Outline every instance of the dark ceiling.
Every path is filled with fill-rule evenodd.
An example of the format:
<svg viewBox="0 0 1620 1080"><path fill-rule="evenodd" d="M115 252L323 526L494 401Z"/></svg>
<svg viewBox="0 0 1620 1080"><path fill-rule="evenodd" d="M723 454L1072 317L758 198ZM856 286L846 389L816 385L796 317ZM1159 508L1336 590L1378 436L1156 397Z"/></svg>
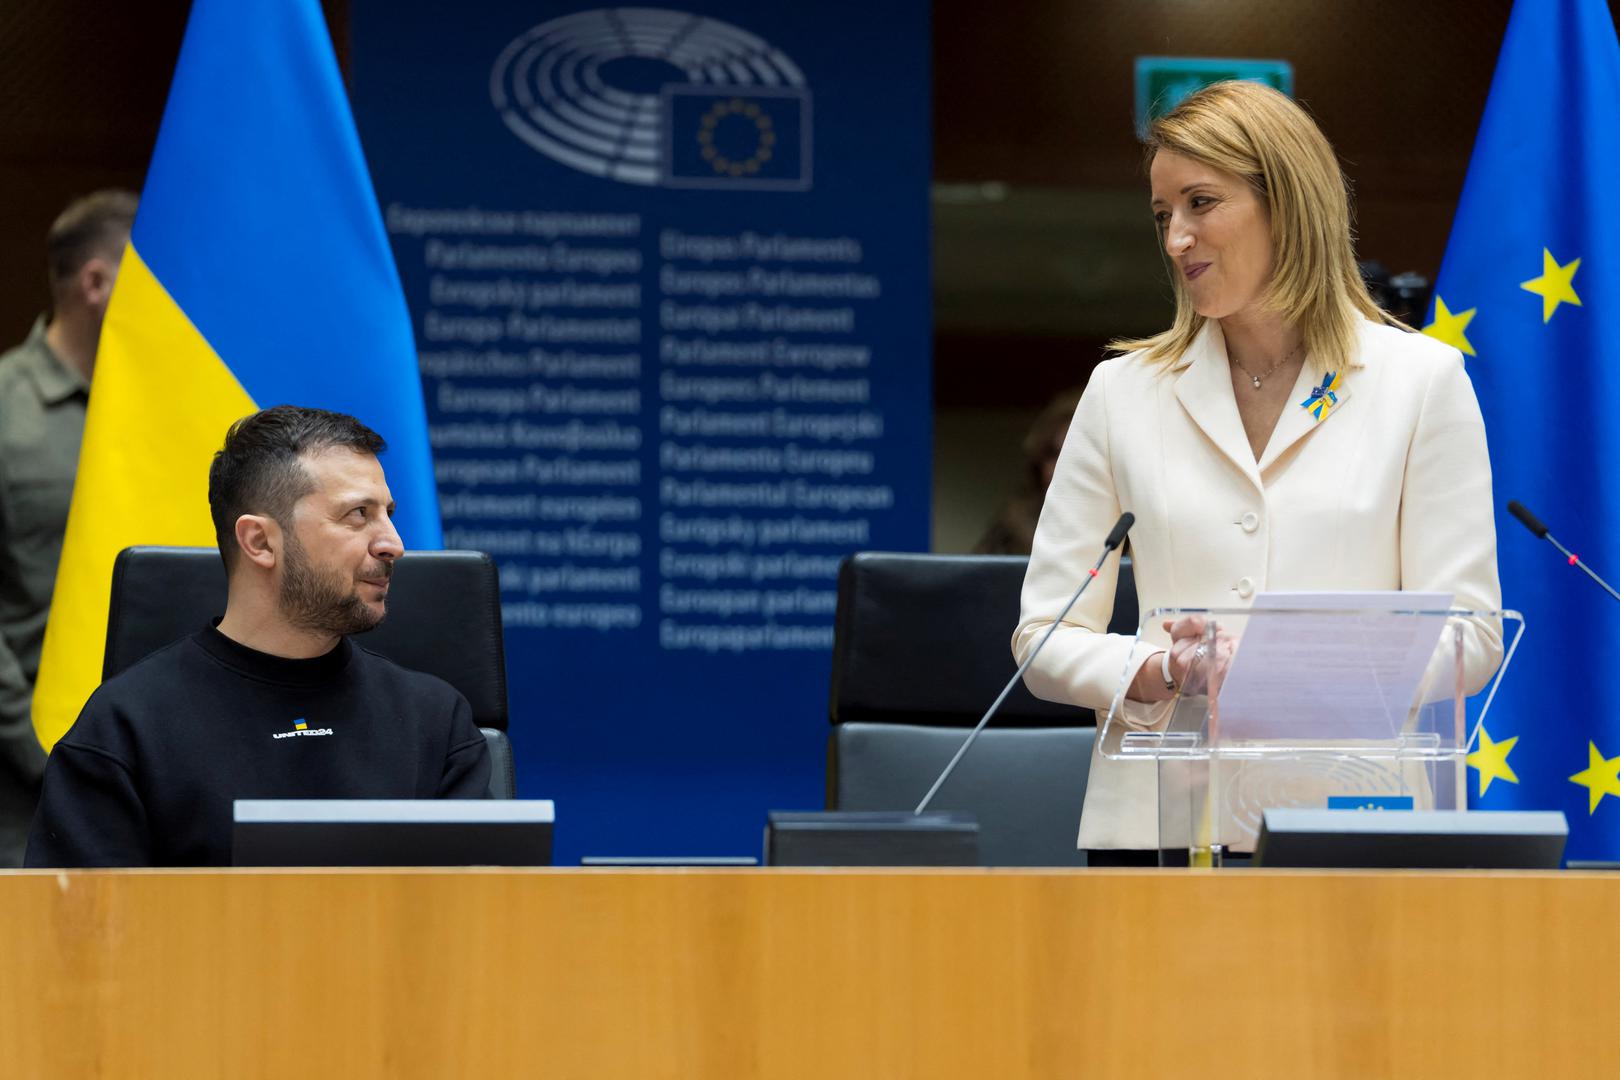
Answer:
<svg viewBox="0 0 1620 1080"><path fill-rule="evenodd" d="M1142 203L1140 157L1132 132L1132 63L1138 54L1285 58L1294 65L1297 97L1313 111L1341 154L1356 189L1361 252L1393 268L1432 273L1438 264L1510 6L1505 0L1005 0L999 4L942 0L934 5L936 382L940 402L1030 404L1082 374L1108 336L1154 328L1165 309L1165 288ZM51 217L74 195L110 184L140 185L189 6L184 0L109 4L92 0L6 0L0 7L0 286L0 342L18 339L44 303L40 242ZM326 3L340 57L347 54L348 0Z"/></svg>

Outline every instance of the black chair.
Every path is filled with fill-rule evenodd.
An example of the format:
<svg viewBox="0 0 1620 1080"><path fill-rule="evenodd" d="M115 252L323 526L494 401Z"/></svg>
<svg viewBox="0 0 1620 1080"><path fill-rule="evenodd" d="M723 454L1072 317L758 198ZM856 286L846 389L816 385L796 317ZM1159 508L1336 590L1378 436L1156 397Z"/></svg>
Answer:
<svg viewBox="0 0 1620 1080"><path fill-rule="evenodd" d="M487 554L469 551L412 551L399 562L390 587L389 617L360 640L365 647L406 667L440 677L460 691L470 703L474 719L488 742L492 763L490 794L496 798L514 798L515 776L510 743L506 735L508 710L499 592L495 566ZM109 678L161 647L197 631L225 611L226 575L216 549L139 546L124 549L115 560L102 679Z"/></svg>
<svg viewBox="0 0 1620 1080"><path fill-rule="evenodd" d="M1027 560L1018 556L955 556L867 552L851 556L840 566L830 708L834 730L829 743L828 808L844 810L909 810L915 807L965 736L1016 670L1010 647ZM1019 684L935 799L932 808L972 811L980 819L980 854L986 865L1085 865L1075 841L1096 731L1092 711L1038 700ZM1136 631L1137 601L1129 560L1123 561L1110 630L1130 634Z"/></svg>

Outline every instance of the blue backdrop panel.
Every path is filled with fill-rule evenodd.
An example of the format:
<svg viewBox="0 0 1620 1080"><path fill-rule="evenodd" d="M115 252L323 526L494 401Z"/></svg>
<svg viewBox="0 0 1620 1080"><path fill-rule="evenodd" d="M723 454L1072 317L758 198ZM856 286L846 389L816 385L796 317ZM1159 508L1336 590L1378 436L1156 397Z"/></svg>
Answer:
<svg viewBox="0 0 1620 1080"><path fill-rule="evenodd" d="M765 810L823 805L830 646L837 560L854 549L923 550L928 539L931 426L929 271L929 6L921 0L781 6L718 2L670 9L506 2L461 5L355 0L351 73L355 112L417 332L447 546L489 550L500 564L520 794L558 799L557 860L589 854L758 854Z"/></svg>

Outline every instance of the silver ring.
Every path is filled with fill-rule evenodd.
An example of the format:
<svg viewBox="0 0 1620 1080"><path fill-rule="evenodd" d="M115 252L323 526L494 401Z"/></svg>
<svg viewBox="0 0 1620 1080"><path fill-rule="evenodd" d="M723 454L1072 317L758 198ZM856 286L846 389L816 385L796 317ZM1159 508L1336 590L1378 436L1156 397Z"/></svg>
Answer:
<svg viewBox="0 0 1620 1080"><path fill-rule="evenodd" d="M1207 649L1205 643L1200 643L1195 648L1193 655L1193 660L1198 660L1207 655Z"/></svg>

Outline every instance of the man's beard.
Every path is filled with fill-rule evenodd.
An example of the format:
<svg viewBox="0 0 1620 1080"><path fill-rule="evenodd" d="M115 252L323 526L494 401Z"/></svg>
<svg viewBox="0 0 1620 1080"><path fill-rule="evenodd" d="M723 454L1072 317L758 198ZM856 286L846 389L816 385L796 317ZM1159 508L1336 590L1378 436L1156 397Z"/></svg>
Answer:
<svg viewBox="0 0 1620 1080"><path fill-rule="evenodd" d="M352 578L346 592L342 583L321 575L312 564L300 542L289 530L286 535L284 571L277 604L284 618L300 629L342 636L366 632L376 627L387 613L375 611L359 597ZM392 575L392 562L379 559L379 568L362 576L385 579Z"/></svg>

